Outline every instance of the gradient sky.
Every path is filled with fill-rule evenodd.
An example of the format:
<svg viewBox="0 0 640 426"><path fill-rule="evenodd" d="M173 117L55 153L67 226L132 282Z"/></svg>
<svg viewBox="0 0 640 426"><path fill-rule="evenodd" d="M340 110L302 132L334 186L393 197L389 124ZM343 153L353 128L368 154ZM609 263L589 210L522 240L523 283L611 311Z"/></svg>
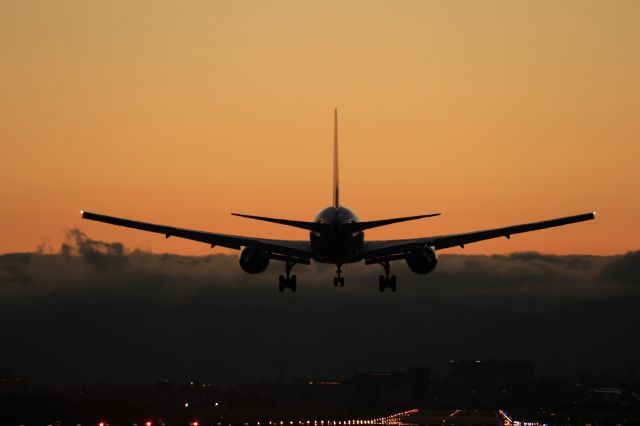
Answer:
<svg viewBox="0 0 640 426"><path fill-rule="evenodd" d="M597 210L597 221L466 246L465 253L494 253L529 250L556 253L615 254L639 248L640 190L640 1L364 2L169 2L3 1L0 6L0 252L30 251L43 244L58 248L66 229L80 227L94 238L124 242L128 247L192 254L210 253L207 245L79 220L81 209L158 223L234 234L306 239L305 231L232 217L230 211L307 220L331 201L332 108L340 108L342 200L365 220L438 211L444 216L368 231L367 238L396 238L469 231Z"/></svg>

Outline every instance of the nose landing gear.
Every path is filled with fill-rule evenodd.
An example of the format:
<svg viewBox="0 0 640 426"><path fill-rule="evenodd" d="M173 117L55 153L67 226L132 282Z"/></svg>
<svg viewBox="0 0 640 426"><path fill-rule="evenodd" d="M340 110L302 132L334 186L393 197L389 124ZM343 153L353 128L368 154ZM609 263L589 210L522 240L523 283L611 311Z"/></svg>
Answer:
<svg viewBox="0 0 640 426"><path fill-rule="evenodd" d="M396 283L396 275L390 275L390 265L388 260L383 261L379 264L384 267L385 275L379 275L379 291L384 292L386 288L392 289L390 290L395 293L397 288Z"/></svg>
<svg viewBox="0 0 640 426"><path fill-rule="evenodd" d="M339 285L340 287L344 287L344 277L341 276L341 265L339 265L337 266L337 270L336 272L337 276L333 278L334 287L336 287Z"/></svg>
<svg viewBox="0 0 640 426"><path fill-rule="evenodd" d="M296 292L297 283L296 282L296 275L291 275L291 271L292 267L297 263L292 261L287 260L285 264L285 270L286 276L280 275L279 278L279 291L283 293L285 289L289 288L292 292Z"/></svg>

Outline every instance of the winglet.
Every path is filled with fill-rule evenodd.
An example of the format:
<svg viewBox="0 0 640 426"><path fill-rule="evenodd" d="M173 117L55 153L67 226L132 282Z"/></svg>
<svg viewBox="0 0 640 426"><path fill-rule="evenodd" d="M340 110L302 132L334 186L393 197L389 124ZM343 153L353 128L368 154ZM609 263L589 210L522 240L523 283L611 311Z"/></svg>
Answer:
<svg viewBox="0 0 640 426"><path fill-rule="evenodd" d="M338 155L338 130L337 107L334 110L334 147L333 170L333 207L338 209L339 205L339 178Z"/></svg>

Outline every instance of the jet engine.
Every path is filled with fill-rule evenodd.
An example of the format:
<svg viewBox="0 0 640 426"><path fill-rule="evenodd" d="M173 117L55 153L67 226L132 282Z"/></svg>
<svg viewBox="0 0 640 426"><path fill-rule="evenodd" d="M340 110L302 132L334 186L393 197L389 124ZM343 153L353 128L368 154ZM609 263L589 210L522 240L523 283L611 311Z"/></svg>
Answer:
<svg viewBox="0 0 640 426"><path fill-rule="evenodd" d="M265 271L269 264L270 258L269 253L247 245L242 251L240 255L239 264L244 271L251 274L256 274Z"/></svg>
<svg viewBox="0 0 640 426"><path fill-rule="evenodd" d="M425 245L412 252L406 256L406 261L410 269L417 274L427 274L434 270L438 261L436 252L433 248Z"/></svg>

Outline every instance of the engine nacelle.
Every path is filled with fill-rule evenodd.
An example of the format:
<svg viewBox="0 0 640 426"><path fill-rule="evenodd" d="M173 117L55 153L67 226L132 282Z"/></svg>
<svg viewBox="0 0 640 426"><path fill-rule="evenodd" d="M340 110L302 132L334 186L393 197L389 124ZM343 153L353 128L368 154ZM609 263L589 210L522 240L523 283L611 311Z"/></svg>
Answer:
<svg viewBox="0 0 640 426"><path fill-rule="evenodd" d="M244 271L251 274L256 274L265 271L269 264L270 258L269 253L265 251L257 249L254 247L247 246L242 251L240 255L239 264Z"/></svg>
<svg viewBox="0 0 640 426"><path fill-rule="evenodd" d="M411 270L413 272L417 274L427 274L434 270L438 262L436 251L431 247L423 246L406 256L406 262Z"/></svg>

